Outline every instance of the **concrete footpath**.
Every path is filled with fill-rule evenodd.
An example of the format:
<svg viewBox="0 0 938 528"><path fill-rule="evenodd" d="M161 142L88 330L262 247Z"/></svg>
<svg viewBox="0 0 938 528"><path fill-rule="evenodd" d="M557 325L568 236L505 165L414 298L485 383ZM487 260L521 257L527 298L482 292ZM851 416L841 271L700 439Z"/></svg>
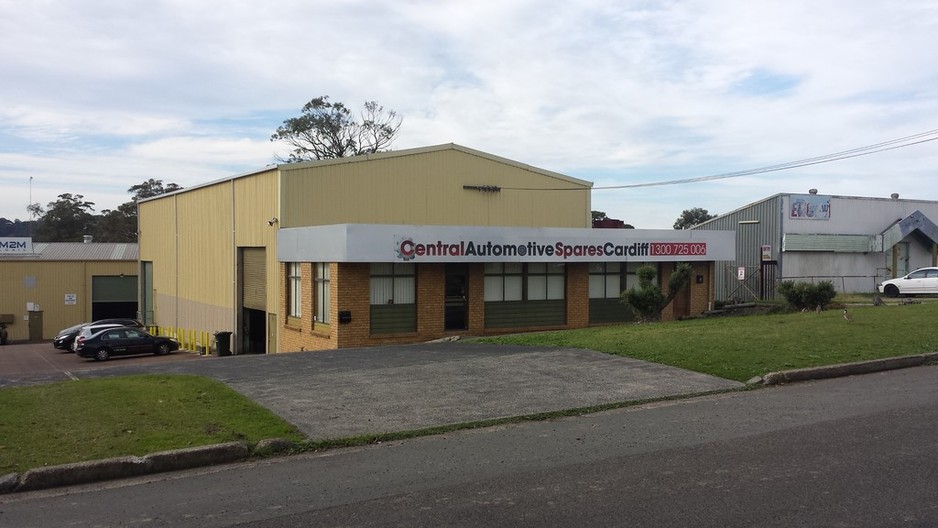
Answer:
<svg viewBox="0 0 938 528"><path fill-rule="evenodd" d="M175 361L70 371L70 375L79 379L146 373L191 373L218 379L297 426L311 440L339 439L369 434L391 433L438 426L636 401L678 397L743 388L745 384L668 366L579 349L497 346L456 342L261 356L205 357L197 360ZM273 439L256 446L234 443L153 454L147 457L130 457L45 468L0 477L0 493L83 483L240 460L257 451L272 452L288 450L295 446ZM922 364L938 357L913 356L918 359L901 358L895 365L883 359L873 369L866 363L824 371L819 378ZM774 373L749 383L766 384L812 378L804 369L793 378L784 373ZM19 381L28 384L28 375Z"/></svg>

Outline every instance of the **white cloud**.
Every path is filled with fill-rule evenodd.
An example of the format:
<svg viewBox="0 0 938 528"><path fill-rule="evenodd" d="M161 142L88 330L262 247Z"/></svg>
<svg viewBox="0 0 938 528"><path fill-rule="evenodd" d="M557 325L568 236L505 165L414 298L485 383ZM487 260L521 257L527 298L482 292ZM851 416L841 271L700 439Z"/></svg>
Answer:
<svg viewBox="0 0 938 528"><path fill-rule="evenodd" d="M930 52L938 26L938 8L926 0L895 3L700 0L683 2L486 0L464 1L339 2L280 0L261 3L164 1L142 4L100 0L68 3L0 1L0 50L0 66L5 73L0 93L0 182L18 194L30 175L51 189L79 185L91 201L124 201L127 187L150 177L190 185L266 166L276 146L267 141L276 126L313 97L328 94L354 108L372 98L405 116L397 149L453 142L606 185L665 180L741 170L848 149L936 128L938 71ZM634 190L593 192L593 206L641 227L668 227L683 209L700 206L721 213L777 192L800 192L812 187L828 193L938 199L938 177L934 173L937 142L849 161L735 180ZM0 216L23 217L16 203L0 207Z"/></svg>

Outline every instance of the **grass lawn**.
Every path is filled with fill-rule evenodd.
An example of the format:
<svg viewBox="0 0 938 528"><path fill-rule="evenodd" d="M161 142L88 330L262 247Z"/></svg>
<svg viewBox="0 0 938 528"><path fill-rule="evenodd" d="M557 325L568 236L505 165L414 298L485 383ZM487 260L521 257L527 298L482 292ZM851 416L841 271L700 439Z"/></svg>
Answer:
<svg viewBox="0 0 938 528"><path fill-rule="evenodd" d="M926 302L921 304L848 307L854 321L845 320L841 310L738 317L709 318L663 323L617 325L574 330L485 338L481 340L490 343L563 346L589 349L671 365L739 381L776 371L938 351L938 302Z"/></svg>
<svg viewBox="0 0 938 528"><path fill-rule="evenodd" d="M143 375L0 389L0 475L44 466L129 455L143 455L155 452L239 440L254 442L267 438L285 438L301 443L305 438L296 428L218 381L190 375Z"/></svg>

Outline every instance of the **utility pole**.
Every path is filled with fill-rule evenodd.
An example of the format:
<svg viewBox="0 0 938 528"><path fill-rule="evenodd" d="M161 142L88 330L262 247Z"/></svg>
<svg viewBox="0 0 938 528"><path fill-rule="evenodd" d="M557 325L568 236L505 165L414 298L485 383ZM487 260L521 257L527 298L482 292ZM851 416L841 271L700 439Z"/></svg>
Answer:
<svg viewBox="0 0 938 528"><path fill-rule="evenodd" d="M32 236L32 230L33 218L34 214L32 211L32 203L33 205L32 196L32 186L33 176L29 176L29 203L27 209L30 215L28 225L28 233L31 240Z"/></svg>

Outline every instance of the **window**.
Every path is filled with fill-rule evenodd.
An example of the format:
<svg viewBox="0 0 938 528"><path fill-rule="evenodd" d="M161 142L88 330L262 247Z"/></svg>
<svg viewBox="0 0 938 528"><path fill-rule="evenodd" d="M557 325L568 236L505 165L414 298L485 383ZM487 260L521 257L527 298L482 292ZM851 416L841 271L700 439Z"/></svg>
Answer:
<svg viewBox="0 0 938 528"><path fill-rule="evenodd" d="M287 264L287 303L289 316L298 318L302 316L302 305L301 272L300 263L293 262Z"/></svg>
<svg viewBox="0 0 938 528"><path fill-rule="evenodd" d="M315 317L315 321L324 324L329 324L330 320L330 269L328 263L315 263L315 307L314 311Z"/></svg>
<svg viewBox="0 0 938 528"><path fill-rule="evenodd" d="M645 263L629 263L607 262L605 263L590 263L589 268L589 298L593 299L612 298L618 298L622 291L638 286L638 281L636 270Z"/></svg>
<svg viewBox="0 0 938 528"><path fill-rule="evenodd" d="M615 262L607 263L590 263L589 268L590 275L589 280L589 298L615 298L619 297L621 289L621 273L622 267L621 263Z"/></svg>
<svg viewBox="0 0 938 528"><path fill-rule="evenodd" d="M374 334L407 333L416 332L417 327L416 282L416 268L415 264L399 263L372 263L371 267L370 288L370 332Z"/></svg>
<svg viewBox="0 0 938 528"><path fill-rule="evenodd" d="M484 300L489 301L520 301L523 297L523 263L486 263L484 267Z"/></svg>
<svg viewBox="0 0 938 528"><path fill-rule="evenodd" d="M396 263L373 263L371 267L371 284L370 301L372 305L416 304L416 285L415 268L414 264Z"/></svg>
<svg viewBox="0 0 938 528"><path fill-rule="evenodd" d="M565 296L565 265L561 263L525 263L485 263L484 294L485 302L536 300L563 300Z"/></svg>

